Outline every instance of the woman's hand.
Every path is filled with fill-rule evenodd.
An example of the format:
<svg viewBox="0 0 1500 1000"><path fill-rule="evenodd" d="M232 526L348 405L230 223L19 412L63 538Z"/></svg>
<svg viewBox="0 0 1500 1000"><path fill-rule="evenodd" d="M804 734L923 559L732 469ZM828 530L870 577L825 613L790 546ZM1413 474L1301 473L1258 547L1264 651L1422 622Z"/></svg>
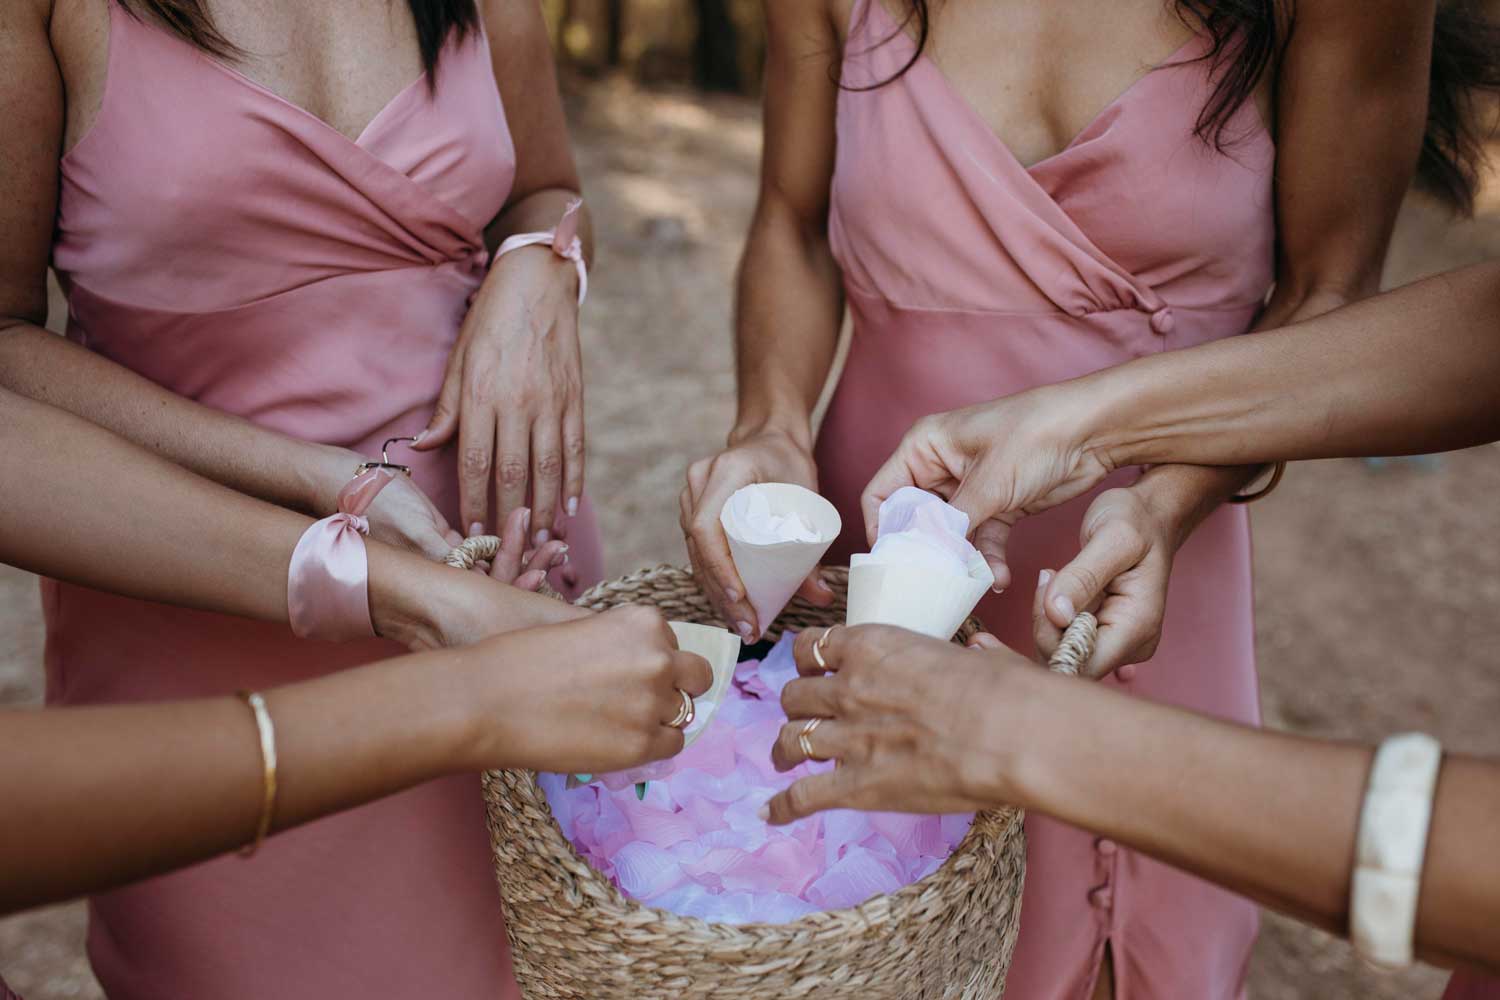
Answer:
<svg viewBox="0 0 1500 1000"><path fill-rule="evenodd" d="M781 702L789 718L772 750L776 768L787 771L805 761L799 739L809 718L825 719L808 739L817 758L838 760L837 769L803 778L768 802L766 813L771 823L782 824L831 808L928 813L966 812L991 807L1004 798L1005 761L986 745L991 709L1003 695L1002 684L1010 667L1035 665L1003 647L982 651L961 649L949 643L886 625L832 629L821 651L827 668L820 667L812 648L826 630L810 629L798 635L795 651L800 676L785 687Z"/></svg>
<svg viewBox="0 0 1500 1000"><path fill-rule="evenodd" d="M431 450L458 436L461 522L472 535L501 524L532 497L532 542L537 547L566 534L565 516L576 515L584 484L584 402L578 324L578 275L574 264L557 256L546 245L518 249L496 260L467 314L450 357L435 412L415 449ZM498 510L489 511L488 496L493 485Z"/></svg>
<svg viewBox="0 0 1500 1000"><path fill-rule="evenodd" d="M1041 512L1087 492L1114 469L1107 456L1088 447L1087 402L1066 383L1035 389L992 402L922 418L906 434L895 451L867 485L861 500L869 544L874 545L880 504L900 487L914 486L938 493L969 516L974 542L994 572L997 592L1012 583L1004 552L1011 528L1023 515Z"/></svg>
<svg viewBox="0 0 1500 1000"><path fill-rule="evenodd" d="M1099 622L1098 645L1082 672L1098 680L1122 666L1147 661L1155 652L1161 636L1170 575L1179 535L1173 517L1151 504L1149 489L1138 487L1112 489L1100 494L1086 512L1080 534L1081 552L1059 572L1042 571L1033 608L1033 628L1038 650L1044 659L1049 658L1078 611L1092 610Z"/></svg>
<svg viewBox="0 0 1500 1000"><path fill-rule="evenodd" d="M682 692L699 697L712 685L711 669L704 658L678 650L672 633L658 611L642 606L626 606L566 624L518 631L462 652L475 717L470 759L475 769L503 766L567 773L614 772L677 754L683 747L683 731L668 725L682 708Z"/></svg>
<svg viewBox="0 0 1500 1000"><path fill-rule="evenodd" d="M816 468L809 447L786 432L764 429L749 435L733 437L724 451L693 463L688 469L687 482L680 496L680 521L695 577L715 608L747 642L752 640L770 623L759 623L734 564L720 518L723 507L733 493L745 486L761 483L791 483L816 491ZM816 606L828 606L834 597L815 566L797 593Z"/></svg>

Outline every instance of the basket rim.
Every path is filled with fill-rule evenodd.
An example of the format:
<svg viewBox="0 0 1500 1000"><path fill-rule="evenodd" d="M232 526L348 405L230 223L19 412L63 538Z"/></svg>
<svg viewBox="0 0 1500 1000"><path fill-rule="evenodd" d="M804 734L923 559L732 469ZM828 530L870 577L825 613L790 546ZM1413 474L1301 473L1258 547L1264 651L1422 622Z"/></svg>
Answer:
<svg viewBox="0 0 1500 1000"><path fill-rule="evenodd" d="M972 866L971 860L989 840L1002 845L1021 831L1024 811L1013 807L977 811L959 843L932 873L891 892L878 894L854 906L816 911L782 923L757 922L740 924L714 922L647 905L625 894L614 882L583 858L562 831L538 782L538 772L527 769L494 769L483 773L483 788L487 806L492 806L508 784L522 791L547 819L541 828L554 847L561 844L565 870L599 904L608 904L622 912L647 915L656 921L726 938L753 938L762 934L782 937L799 925L813 927L828 924L884 924L890 919L890 910L910 905L938 884L962 879L964 870ZM633 584L668 579L685 580L697 594L697 603L706 603L688 568L664 563L595 585L573 602L577 606L597 608L618 606L631 601L609 599ZM842 596L829 608L818 608L797 597L791 603L803 617L839 613L843 607ZM824 567L823 575L840 595L847 580L847 567ZM791 626L779 624L786 611L764 634L778 638ZM960 637L983 625L971 616L959 633Z"/></svg>

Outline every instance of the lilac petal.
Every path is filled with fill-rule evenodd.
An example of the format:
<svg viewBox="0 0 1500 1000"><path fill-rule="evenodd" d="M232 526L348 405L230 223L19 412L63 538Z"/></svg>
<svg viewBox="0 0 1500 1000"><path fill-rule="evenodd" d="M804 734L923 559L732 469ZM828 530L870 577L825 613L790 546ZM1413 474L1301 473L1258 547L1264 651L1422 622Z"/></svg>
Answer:
<svg viewBox="0 0 1500 1000"><path fill-rule="evenodd" d="M654 846L638 842L627 843L612 855L616 882L623 891L637 898L654 896L679 884L683 877L683 869L671 854Z"/></svg>

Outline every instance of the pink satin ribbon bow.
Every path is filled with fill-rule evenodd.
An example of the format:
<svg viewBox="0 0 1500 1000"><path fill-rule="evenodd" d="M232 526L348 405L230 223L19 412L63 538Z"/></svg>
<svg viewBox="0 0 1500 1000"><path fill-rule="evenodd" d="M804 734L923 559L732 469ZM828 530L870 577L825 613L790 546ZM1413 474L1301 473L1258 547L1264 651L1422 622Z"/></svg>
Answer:
<svg viewBox="0 0 1500 1000"><path fill-rule="evenodd" d="M397 474L385 469L369 469L351 480L338 494L339 512L316 522L301 536L290 561L288 584L288 612L291 628L297 637L333 641L345 641L376 636L369 609L368 584L368 559L364 539L370 528L365 512Z"/></svg>
<svg viewBox="0 0 1500 1000"><path fill-rule="evenodd" d="M578 303L580 308L586 297L588 281L587 269L583 256L581 239L578 235L582 199L574 198L568 205L556 228L552 231L518 234L510 237L501 244L494 257L497 261L507 253L528 246L548 244L557 256L574 262L579 278Z"/></svg>

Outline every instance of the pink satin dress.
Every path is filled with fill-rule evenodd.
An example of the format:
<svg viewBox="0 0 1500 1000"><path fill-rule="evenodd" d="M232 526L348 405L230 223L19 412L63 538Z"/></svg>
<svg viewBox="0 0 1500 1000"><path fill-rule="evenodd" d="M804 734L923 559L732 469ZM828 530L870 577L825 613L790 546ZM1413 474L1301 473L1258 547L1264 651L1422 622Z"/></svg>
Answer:
<svg viewBox="0 0 1500 1000"><path fill-rule="evenodd" d="M1229 126L1237 142L1221 155L1193 135L1194 122L1210 89L1203 38L1193 38L1164 66L1146 74L1098 115L1062 152L1026 169L927 57L885 86L857 90L897 76L915 45L878 0L858 0L846 42L829 231L854 323L851 353L817 440L820 486L843 515L844 530L828 558L837 565L865 547L858 495L917 418L1093 372L1144 355L1243 333L1253 323L1273 278L1273 143L1253 105L1244 105ZM1112 951L1120 1000L1238 997L1259 922L1254 905L1126 849L1043 817L1031 816L1021 932L1006 996L1018 1000L1077 1000L1090 996L1107 946ZM1248 724L1258 722L1249 531L1244 510L1225 507L1206 520L1176 558L1162 645L1153 660L1110 682L1135 694ZM1008 550L1015 582L1007 594L985 598L977 613L1002 640L1017 649L1033 649L1029 610L1040 570L1060 568L1077 555L1086 497L1021 523ZM1129 482L1134 473L1114 476L1108 486Z"/></svg>
<svg viewBox="0 0 1500 1000"><path fill-rule="evenodd" d="M69 337L177 393L288 435L375 452L382 440L426 426L468 300L486 273L482 230L507 200L515 174L515 152L483 37L450 43L439 64L435 94L423 78L397 94L355 141L154 25L138 22L111 3L107 88L96 123L64 158L54 262L69 297ZM229 857L93 899L88 947L97 976L113 1000L180 997L311 999L365 996L491 998L515 995L476 776L433 782L274 838L251 860ZM49 582L45 587L49 697L54 704L86 704L189 697L272 687L382 658L401 651L379 640L336 645L296 640L286 627L167 607ZM457 492L453 451L396 454L454 524ZM591 511L568 534L582 578L598 577L600 549ZM249 754L255 733L247 715L244 737Z"/></svg>

